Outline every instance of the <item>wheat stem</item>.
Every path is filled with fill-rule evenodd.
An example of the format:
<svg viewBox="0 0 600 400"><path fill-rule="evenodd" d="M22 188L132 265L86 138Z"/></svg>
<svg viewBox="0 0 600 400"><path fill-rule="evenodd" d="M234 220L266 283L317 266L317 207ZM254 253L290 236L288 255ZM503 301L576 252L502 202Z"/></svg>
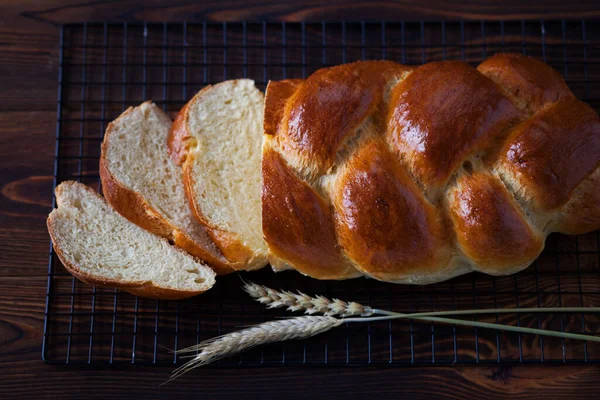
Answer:
<svg viewBox="0 0 600 400"><path fill-rule="evenodd" d="M289 311L302 311L310 315L319 313L330 316L339 316L344 317L355 316L368 317L374 315L385 315L392 316L405 314L386 310L376 309L354 302L347 302L337 299L330 300L322 296L311 297L299 291L295 293L287 291L280 291L251 282L244 282L244 290L254 299L270 308L285 308ZM410 314L415 319L423 317L435 317L465 315L488 314L527 313L600 313L600 308L594 307L553 307L537 308L478 309L424 312L426 313Z"/></svg>
<svg viewBox="0 0 600 400"><path fill-rule="evenodd" d="M600 307L537 307L535 308L516 308L494 309L479 309L461 310L439 311L416 313L412 313L409 315L422 317L435 316L444 316L487 314L529 313L600 313ZM373 314L384 315L406 315L408 314L377 309L373 309Z"/></svg>
<svg viewBox="0 0 600 400"><path fill-rule="evenodd" d="M431 316L419 316L419 314L400 314L379 317L363 318L345 318L341 321L348 323L385 321L397 319L413 319L457 325L501 330L522 333L533 334L571 339L591 341L596 342L600 342L600 337L589 335L548 330L499 324L448 318L442 318ZM431 313L422 313L425 314L433 314Z"/></svg>
<svg viewBox="0 0 600 400"><path fill-rule="evenodd" d="M195 368L205 365L222 358L233 355L259 345L287 340L307 338L327 331L344 323L358 323L384 321L399 319L411 319L465 326L494 329L506 331L589 341L600 342L600 337L589 335L548 330L450 318L443 318L447 316L485 314L528 313L579 313L600 312L600 308L568 307L491 309L460 310L413 313L401 313L376 309L353 302L345 302L338 299L331 300L321 296L311 297L301 292L279 291L247 281L244 285L244 289L253 298L270 308L286 307L289 311L303 311L309 314L320 313L324 316L304 316L267 322L205 341L193 346L176 351L182 353L200 352L192 359L173 371L170 381ZM334 318L334 314L343 318Z"/></svg>

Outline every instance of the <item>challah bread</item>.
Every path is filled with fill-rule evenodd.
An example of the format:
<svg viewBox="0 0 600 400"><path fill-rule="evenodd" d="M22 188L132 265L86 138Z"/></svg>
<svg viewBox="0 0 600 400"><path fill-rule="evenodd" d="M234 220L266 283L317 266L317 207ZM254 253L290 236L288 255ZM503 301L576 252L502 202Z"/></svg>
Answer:
<svg viewBox="0 0 600 400"><path fill-rule="evenodd" d="M206 262L219 274L233 272L231 264L221 253L212 241L203 225L195 220L186 197L180 167L169 157L166 146L168 134L172 124L170 118L152 102L146 102L137 107L130 108L108 126L102 146L102 152L100 160L100 174L105 198L114 209L132 222L157 235L167 238L179 247Z"/></svg>
<svg viewBox="0 0 600 400"><path fill-rule="evenodd" d="M521 55L497 54L475 68L458 61L436 62L413 68L387 61L364 61L319 70L305 80L271 81L266 89L262 167L262 226L274 269L292 268L317 279L346 279L363 275L388 282L427 284L444 280L473 270L499 276L514 273L530 265L543 249L545 238L551 232L578 234L600 229L600 119L590 107L576 99L558 73L544 63Z"/></svg>
<svg viewBox="0 0 600 400"><path fill-rule="evenodd" d="M207 231L218 248L236 269L253 270L267 265L267 248L261 233L260 176L263 109L263 96L251 80L240 79L209 86L200 91L179 113L173 125L168 142L169 150L173 159L182 166L186 193L196 219L206 226Z"/></svg>
<svg viewBox="0 0 600 400"><path fill-rule="evenodd" d="M181 299L199 294L211 288L215 282L215 274L211 269L181 250L169 244L167 240L154 235L127 220L111 208L96 192L84 185L76 182L67 181L60 184L56 189L56 196L58 208L53 210L48 217L47 225L56 253L68 271L83 282L120 288L133 294L146 297L170 299Z"/></svg>

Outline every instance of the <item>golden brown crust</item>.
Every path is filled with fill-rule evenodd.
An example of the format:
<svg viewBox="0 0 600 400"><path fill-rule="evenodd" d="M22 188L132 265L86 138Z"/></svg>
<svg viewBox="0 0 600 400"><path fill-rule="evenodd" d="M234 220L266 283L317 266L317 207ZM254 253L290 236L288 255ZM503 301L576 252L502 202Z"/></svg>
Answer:
<svg viewBox="0 0 600 400"><path fill-rule="evenodd" d="M230 81L226 81L215 85L207 85L202 89L191 99L184 105L173 122L171 129L167 138L167 149L170 156L178 165L184 165L187 159L189 149L195 145L195 139L187 128L187 124L189 117L189 110L192 104L200 100L209 90Z"/></svg>
<svg viewBox="0 0 600 400"><path fill-rule="evenodd" d="M454 230L459 244L464 253L480 267L482 271L500 273L504 267L511 268L521 265L528 265L538 256L543 247L543 242L541 237L533 232L529 224L522 216L512 197L499 181L490 175L476 173L472 175L466 174L459 178L457 185L452 196L453 200L449 205L450 215L454 224Z"/></svg>
<svg viewBox="0 0 600 400"><path fill-rule="evenodd" d="M119 213L132 222L145 229L158 235L170 238L172 229L168 223L154 210L149 206L141 196L122 185L110 172L105 157L113 130L114 122L111 122L106 129L105 137L101 146L101 155L99 165L99 172L102 184L103 193L105 198ZM134 108L130 107L118 117L121 118L126 117L129 113L133 112Z"/></svg>
<svg viewBox="0 0 600 400"><path fill-rule="evenodd" d="M291 172L283 159L277 152L267 149L263 154L263 184L262 197L263 233L272 253L276 256L291 264L302 273L318 279L342 279L355 274L351 266L341 255L334 229L334 222L330 209L321 196L308 185Z"/></svg>
<svg viewBox="0 0 600 400"><path fill-rule="evenodd" d="M225 231L209 221L204 215L197 201L195 194L195 187L196 183L193 171L194 155L189 153L189 149L193 147L195 140L193 136L188 130L188 115L191 105L200 100L209 90L217 88L221 85L231 84L235 80L207 86L197 93L182 109L174 122L168 138L168 144L170 155L177 162L182 164L182 173L185 192L195 219L205 227L207 232L219 250L228 261L229 265L236 270L250 270L263 267L264 263L255 261L256 256L254 252L241 241L236 233Z"/></svg>
<svg viewBox="0 0 600 400"><path fill-rule="evenodd" d="M178 247L183 249L192 255L204 261L220 275L228 274L234 272L234 270L231 265L225 258L219 260L218 255L214 255L189 238L187 235L171 224L165 219L136 192L126 187L115 178L110 172L106 166L106 162L102 156L100 160L100 175L102 183L103 193L108 203L118 212L130 221L152 233L165 238L171 241Z"/></svg>
<svg viewBox="0 0 600 400"><path fill-rule="evenodd" d="M202 247L203 245L192 240L183 232L168 221L145 200L141 195L127 187L111 173L105 157L113 131L113 121L108 127L101 148L101 153L99 169L104 197L113 208L128 220L152 233L170 240L177 246L185 250L192 255L203 260L220 275L228 274L235 271L227 259L218 253L217 249L209 249ZM134 109L130 108L118 118L123 117ZM207 247L213 243L206 243Z"/></svg>
<svg viewBox="0 0 600 400"><path fill-rule="evenodd" d="M449 178L465 159L480 151L495 147L508 129L520 120L521 113L495 84L472 67L465 63L457 61L427 63L417 69L393 89L388 124L388 139L394 148L404 157L412 172L424 185L432 188L443 187Z"/></svg>
<svg viewBox="0 0 600 400"><path fill-rule="evenodd" d="M518 126L512 132L501 153L500 164L513 173L540 207L544 210L552 210L565 204L576 187L600 165L600 120L594 111L586 104L572 97L568 97L546 107Z"/></svg>
<svg viewBox="0 0 600 400"><path fill-rule="evenodd" d="M264 119L263 126L265 135L275 136L283 119L286 102L294 93L302 82L300 79L287 79L289 80L275 81L270 81L267 86L265 95L264 110Z"/></svg>
<svg viewBox="0 0 600 400"><path fill-rule="evenodd" d="M315 165L318 171L322 173L326 171L332 166L336 153L345 140L367 117L382 106L384 87L392 77L398 77L412 69L390 61L363 61L319 70L304 81L290 98L280 123L284 126L277 137L278 143L284 153L291 153L308 163ZM271 104L267 104L267 117L270 117ZM279 115L274 111L274 118Z"/></svg>
<svg viewBox="0 0 600 400"><path fill-rule="evenodd" d="M144 297L166 299L182 299L198 295L206 291L196 291L178 290L159 287L150 282L135 281L131 282L111 279L103 279L92 275L82 270L76 265L70 262L63 250L63 243L55 232L55 220L56 214L52 213L47 217L47 226L49 234L53 243L53 249L66 269L76 278L84 283L102 286L119 288L138 296ZM66 181L57 187L57 197L59 197L61 186L72 185L78 184L76 182ZM88 186L81 185L86 190L96 196L102 197Z"/></svg>
<svg viewBox="0 0 600 400"><path fill-rule="evenodd" d="M167 139L167 150L170 157L174 161L179 165L181 165L185 162L191 136L187 129L188 111L189 104L196 98L197 94L190 102L186 103L182 109L179 112L173 123Z"/></svg>
<svg viewBox="0 0 600 400"><path fill-rule="evenodd" d="M178 247L186 251L190 254L202 260L209 266L219 275L226 275L236 271L236 265L230 262L223 256L217 248L216 248L211 252L202 247L197 243L189 238L186 234L179 230L175 229L173 232L173 243ZM208 246L214 244L212 243L206 245ZM207 232L210 237L210 233L208 230Z"/></svg>
<svg viewBox="0 0 600 400"><path fill-rule="evenodd" d="M129 189L120 183L110 172L106 165L106 161L104 157L107 137L101 148L103 148L99 166L100 176L102 184L102 190L105 198L114 209L130 221L139 226L153 233L167 238L172 240L172 235L173 227L165 220L137 193Z"/></svg>
<svg viewBox="0 0 600 400"><path fill-rule="evenodd" d="M489 58L476 69L462 62L429 63L414 70L392 63L360 62L316 71L309 79L269 83L265 105L265 145L263 149L263 230L278 269L294 268L321 279L342 279L348 275L326 274L314 264L324 257L341 269L338 253L346 256L364 275L392 282L430 283L475 270L497 275L513 273L526 267L539 253L549 232L584 233L600 228L600 132L597 114L588 106L576 100L559 74L546 64L522 55L502 54ZM336 224L336 235L329 233L332 218Z"/></svg>
<svg viewBox="0 0 600 400"><path fill-rule="evenodd" d="M566 234L574 235L578 235L594 231L600 227L600 168L598 168L588 177L574 190L570 199L562 208L557 219L552 226L552 230Z"/></svg>
<svg viewBox="0 0 600 400"><path fill-rule="evenodd" d="M192 172L193 168L193 159L188 158L184 164L182 169L184 188L192 213L196 220L202 224L218 249L228 261L228 264L235 270L243 270L259 268L265 265L255 266L250 263L254 256L254 252L240 241L237 235L234 233L222 230L209 222L204 216L195 199L194 187L195 183L194 177Z"/></svg>
<svg viewBox="0 0 600 400"><path fill-rule="evenodd" d="M232 264L236 270L250 270L264 267L264 263L258 266L253 265L254 252L248 247L241 242L237 234L226 231L216 228L207 228L207 231L212 239L227 259L232 260Z"/></svg>
<svg viewBox="0 0 600 400"><path fill-rule="evenodd" d="M402 168L390 153L379 138L362 144L356 155L350 160L339 177L334 196L339 240L348 255L364 273L379 279L402 279L414 273L421 274L434 273L444 268L450 259L449 242L450 236L447 228L441 217L438 209L427 202L409 174Z"/></svg>
<svg viewBox="0 0 600 400"><path fill-rule="evenodd" d="M64 255L60 246L55 244L54 249L66 270L83 283L106 287L118 288L140 297L160 299L177 300L197 296L205 291L185 291L162 288L155 286L149 282L129 282L125 283L115 280L107 280L99 279L82 271L76 266L70 263ZM51 231L49 218L48 223L49 232Z"/></svg>
<svg viewBox="0 0 600 400"><path fill-rule="evenodd" d="M571 97L572 93L559 73L548 65L531 57L510 53L499 53L489 58L478 66L477 70L501 86L516 104L530 114L542 108L547 104L567 97Z"/></svg>

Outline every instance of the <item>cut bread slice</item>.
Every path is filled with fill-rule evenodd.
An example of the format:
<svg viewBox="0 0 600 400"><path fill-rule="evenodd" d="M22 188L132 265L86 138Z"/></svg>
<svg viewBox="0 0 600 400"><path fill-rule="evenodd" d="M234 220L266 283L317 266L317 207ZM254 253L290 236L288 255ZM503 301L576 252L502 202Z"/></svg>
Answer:
<svg viewBox="0 0 600 400"><path fill-rule="evenodd" d="M130 108L108 126L102 146L102 152L100 160L100 173L105 197L114 209L131 221L153 233L171 240L174 244L206 262L220 275L234 271L229 262L215 245L203 226L193 218L190 206L185 195L181 169L169 156L166 147L168 134L172 124L170 119L159 107L148 101L135 108Z"/></svg>
<svg viewBox="0 0 600 400"><path fill-rule="evenodd" d="M210 235L223 254L232 262L242 264L238 269L251 270L263 267L267 264L267 247L262 234L261 209L261 159L263 111L263 95L254 85L253 80L239 79L224 82L205 88L186 104L175 120L169 138L169 150L171 157L183 166L183 177L188 198L196 219L206 226Z"/></svg>
<svg viewBox="0 0 600 400"><path fill-rule="evenodd" d="M61 184L56 188L57 209L53 210L48 217L47 225L56 253L69 272L82 281L88 283L120 288L133 294L146 297L170 299L181 299L199 294L211 288L215 282L215 273L208 267L182 250L169 244L167 240L152 234L132 223L113 210L103 198L90 188L80 183L69 181Z"/></svg>

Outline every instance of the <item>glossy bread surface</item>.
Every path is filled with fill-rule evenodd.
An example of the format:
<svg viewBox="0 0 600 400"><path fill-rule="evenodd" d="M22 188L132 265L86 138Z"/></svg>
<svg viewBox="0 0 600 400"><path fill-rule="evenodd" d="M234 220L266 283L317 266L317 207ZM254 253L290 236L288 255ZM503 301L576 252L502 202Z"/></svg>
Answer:
<svg viewBox="0 0 600 400"><path fill-rule="evenodd" d="M350 257L363 272L382 279L399 272L408 274L415 270L422 272L439 269L447 263L450 256L447 227L442 220L439 210L425 200L417 186L405 169L400 165L381 140L373 140L363 145L346 165L338 180L339 184L333 195L333 201L338 219L338 234L340 243Z"/></svg>
<svg viewBox="0 0 600 400"><path fill-rule="evenodd" d="M572 96L546 106L514 129L501 154L501 163L508 169L531 191L531 195L542 208L552 210L565 204L576 187L597 168L600 162L600 122L595 112L586 104L579 101Z"/></svg>
<svg viewBox="0 0 600 400"><path fill-rule="evenodd" d="M481 267L492 268L500 262L519 266L527 263L541 252L543 244L540 238L533 231L510 194L499 181L492 176L484 173L466 174L458 178L457 184L450 194L450 203L449 208L457 241L464 253Z"/></svg>
<svg viewBox="0 0 600 400"><path fill-rule="evenodd" d="M369 116L382 111L384 88L390 80L397 79L412 69L389 61L366 61L319 70L302 83L293 95L289 97L288 103L282 113L282 122L283 128L278 131L276 138L283 152L298 158L314 167L318 173L323 173L332 167L336 154L347 139L354 134L356 129ZM273 112L270 103L266 108L267 113ZM276 93L282 89L271 88Z"/></svg>
<svg viewBox="0 0 600 400"><path fill-rule="evenodd" d="M309 275L314 274L315 269L325 276L334 277L344 275L348 270L353 271L341 254L335 235L333 217L328 205L322 197L311 187L292 173L286 163L277 152L271 150L264 152L262 201L263 207L263 215L270 216L263 219L263 233L267 242L274 244L269 248L273 254L290 255L287 263L293 263L299 271Z"/></svg>
<svg viewBox="0 0 600 400"><path fill-rule="evenodd" d="M320 279L342 279L362 275L391 282L428 283L439 281L473 270L499 275L513 273L528 266L541 252L546 236L553 231L582 233L600 228L600 172L600 121L592 108L576 99L558 73L541 61L515 54L497 54L475 68L459 61L436 62L413 68L386 61L358 62L320 70L305 80L270 82L266 90L263 159L263 231L275 261Z"/></svg>
<svg viewBox="0 0 600 400"><path fill-rule="evenodd" d="M515 54L498 54L489 58L478 66L477 70L503 88L517 106L531 114L540 109L547 104L555 102L560 99L573 96L564 80L559 73L544 63L533 58Z"/></svg>
<svg viewBox="0 0 600 400"><path fill-rule="evenodd" d="M394 88L392 93L390 113L387 128L388 139L393 149L398 151L414 174L425 186L434 187L444 186L450 177L463 161L480 151L484 151L496 145L509 128L520 120L521 113L494 82L482 75L474 68L462 62L456 61L429 63L418 68Z"/></svg>

